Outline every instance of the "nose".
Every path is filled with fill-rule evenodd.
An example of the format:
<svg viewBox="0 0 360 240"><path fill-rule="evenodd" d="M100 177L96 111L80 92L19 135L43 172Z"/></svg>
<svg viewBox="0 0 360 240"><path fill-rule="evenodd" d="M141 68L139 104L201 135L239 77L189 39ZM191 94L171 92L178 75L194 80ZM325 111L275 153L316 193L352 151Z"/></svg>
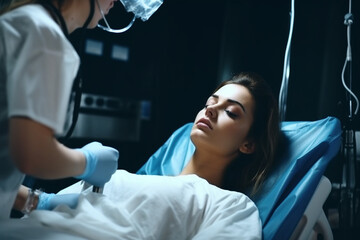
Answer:
<svg viewBox="0 0 360 240"><path fill-rule="evenodd" d="M217 113L216 109L213 105L211 106L207 106L205 112L205 114L208 118L213 119L217 117Z"/></svg>

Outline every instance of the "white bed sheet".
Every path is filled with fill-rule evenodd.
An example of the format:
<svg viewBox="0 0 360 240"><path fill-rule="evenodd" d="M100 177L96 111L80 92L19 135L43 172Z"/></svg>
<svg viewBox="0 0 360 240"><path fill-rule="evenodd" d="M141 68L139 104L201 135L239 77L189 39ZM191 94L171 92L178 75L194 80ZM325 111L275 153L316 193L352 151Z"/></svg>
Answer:
<svg viewBox="0 0 360 240"><path fill-rule="evenodd" d="M71 209L66 206L59 206L53 211L34 211L25 219L12 219L6 222L0 222L0 239L58 239L99 239L152 239L157 240L168 239L261 239L262 235L261 221L255 204L244 194L224 190L216 187L195 175L173 176L153 176L132 174L119 169L112 177L109 183L105 185L103 195L86 191L82 192L79 199L79 203L76 209ZM59 192L58 194L79 192L82 188L81 183L77 183Z"/></svg>

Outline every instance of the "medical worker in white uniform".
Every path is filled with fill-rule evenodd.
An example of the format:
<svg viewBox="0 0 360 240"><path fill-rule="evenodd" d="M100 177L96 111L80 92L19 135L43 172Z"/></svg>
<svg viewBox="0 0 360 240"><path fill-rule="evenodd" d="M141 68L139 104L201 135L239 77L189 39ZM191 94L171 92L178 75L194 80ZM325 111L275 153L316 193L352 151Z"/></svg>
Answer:
<svg viewBox="0 0 360 240"><path fill-rule="evenodd" d="M68 177L76 177L97 186L103 186L111 177L116 170L119 153L116 149L94 142L79 149L71 149L59 143L55 136L63 134L66 130L64 126L73 82L78 70L80 59L73 47L67 39L67 35L80 27L95 28L102 17L99 7L105 15L113 6L114 0L45 0L41 1L16 1L26 3L5 12L0 17L0 143L0 219L9 218L18 190L24 178L25 174L44 179L56 179ZM37 195L32 192L28 194Z"/></svg>

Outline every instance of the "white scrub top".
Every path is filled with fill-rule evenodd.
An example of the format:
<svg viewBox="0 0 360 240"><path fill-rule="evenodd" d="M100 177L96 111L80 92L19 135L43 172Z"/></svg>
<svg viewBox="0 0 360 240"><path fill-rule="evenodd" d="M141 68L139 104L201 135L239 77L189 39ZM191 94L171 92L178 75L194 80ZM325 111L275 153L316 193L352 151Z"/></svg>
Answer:
<svg viewBox="0 0 360 240"><path fill-rule="evenodd" d="M18 189L25 176L17 170L12 161L8 149L9 125L8 121L10 117L19 116L25 116L50 128L57 134L63 133L67 110L73 82L78 70L80 60L75 50L64 34L59 26L42 6L37 4L30 4L18 8L0 16L0 165L0 219L8 218Z"/></svg>

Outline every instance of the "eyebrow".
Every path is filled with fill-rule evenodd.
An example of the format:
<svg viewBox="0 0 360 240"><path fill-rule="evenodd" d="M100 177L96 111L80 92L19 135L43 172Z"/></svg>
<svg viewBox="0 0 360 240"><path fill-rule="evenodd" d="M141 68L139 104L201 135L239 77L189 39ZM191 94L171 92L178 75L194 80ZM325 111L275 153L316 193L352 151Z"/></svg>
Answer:
<svg viewBox="0 0 360 240"><path fill-rule="evenodd" d="M244 105L237 101L231 99L227 99L227 102L233 103L239 105L246 114L246 111ZM219 96L214 94L212 95L211 96L217 99L219 99Z"/></svg>

